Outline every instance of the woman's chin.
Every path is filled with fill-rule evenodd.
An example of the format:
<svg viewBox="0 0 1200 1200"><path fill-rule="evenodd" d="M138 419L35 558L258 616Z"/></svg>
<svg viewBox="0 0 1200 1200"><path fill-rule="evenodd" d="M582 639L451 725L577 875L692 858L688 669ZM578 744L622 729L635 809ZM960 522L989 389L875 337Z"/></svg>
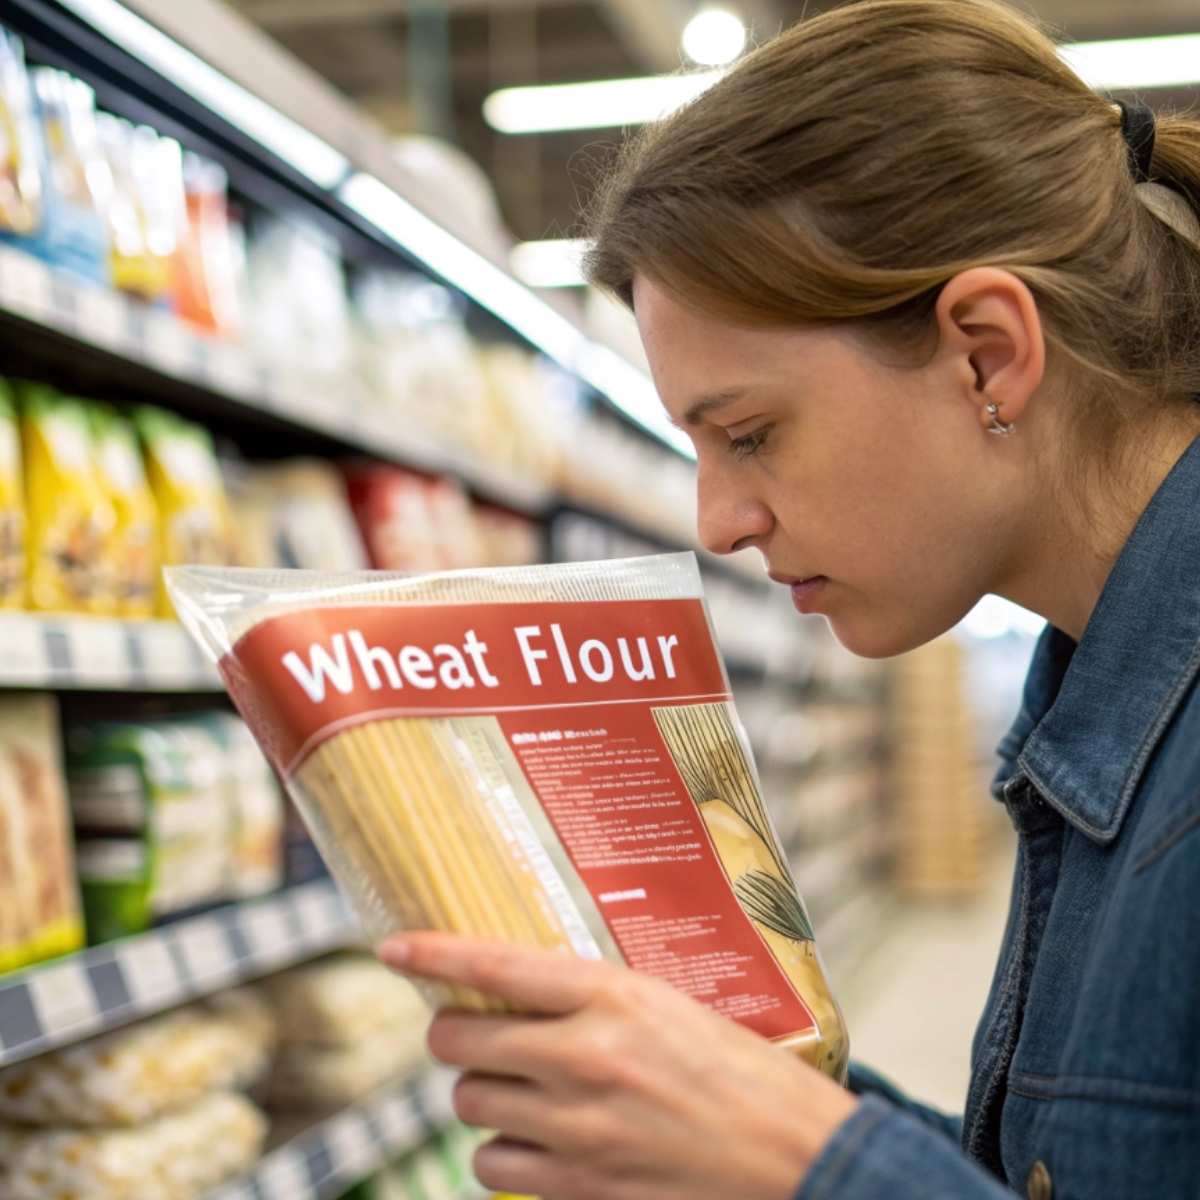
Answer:
<svg viewBox="0 0 1200 1200"><path fill-rule="evenodd" d="M856 656L868 659L886 659L905 654L934 639L947 631L940 627L924 629L910 623L858 620L848 617L829 617L829 624L832 632L842 647Z"/></svg>

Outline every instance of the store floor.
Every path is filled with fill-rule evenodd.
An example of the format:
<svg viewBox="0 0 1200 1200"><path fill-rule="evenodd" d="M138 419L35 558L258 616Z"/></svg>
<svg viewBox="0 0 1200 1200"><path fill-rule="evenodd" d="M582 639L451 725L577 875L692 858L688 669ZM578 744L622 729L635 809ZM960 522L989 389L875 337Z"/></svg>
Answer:
<svg viewBox="0 0 1200 1200"><path fill-rule="evenodd" d="M984 886L978 898L965 901L900 903L887 914L887 928L845 982L833 979L846 1015L854 1058L885 1074L912 1096L952 1112L962 1110L969 1074L970 1043L989 988L1007 912L1015 847L1006 837L989 858Z"/></svg>

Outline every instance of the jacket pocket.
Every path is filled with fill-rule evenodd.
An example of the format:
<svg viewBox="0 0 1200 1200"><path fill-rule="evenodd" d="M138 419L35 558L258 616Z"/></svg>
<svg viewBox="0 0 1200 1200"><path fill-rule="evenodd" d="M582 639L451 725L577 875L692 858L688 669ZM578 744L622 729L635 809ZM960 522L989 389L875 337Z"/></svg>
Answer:
<svg viewBox="0 0 1200 1200"><path fill-rule="evenodd" d="M1009 1183L1022 1196L1036 1162L1050 1175L1054 1200L1196 1200L1200 1166L1200 1142L1195 1135L1200 1116L1200 1098L1195 1093L1131 1081L1084 1077L1050 1077L1015 1073L1010 1079L1001 1128L1002 1160Z"/></svg>

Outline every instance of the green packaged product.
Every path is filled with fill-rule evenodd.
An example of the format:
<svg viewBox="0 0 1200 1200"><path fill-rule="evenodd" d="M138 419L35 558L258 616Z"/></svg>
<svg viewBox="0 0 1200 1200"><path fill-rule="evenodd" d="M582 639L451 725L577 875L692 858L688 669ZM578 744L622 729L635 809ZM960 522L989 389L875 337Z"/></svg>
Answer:
<svg viewBox="0 0 1200 1200"><path fill-rule="evenodd" d="M219 744L199 726L168 722L152 724L104 723L75 725L67 737L67 773L77 840L77 857L89 938L92 944L142 931L156 922L225 897L229 846L229 816L219 768L221 756Z"/></svg>

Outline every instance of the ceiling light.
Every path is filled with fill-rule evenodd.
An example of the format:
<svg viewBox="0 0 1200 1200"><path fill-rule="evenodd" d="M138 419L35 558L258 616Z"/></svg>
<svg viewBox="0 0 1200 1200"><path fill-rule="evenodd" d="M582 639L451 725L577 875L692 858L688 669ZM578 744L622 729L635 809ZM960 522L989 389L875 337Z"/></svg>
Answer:
<svg viewBox="0 0 1200 1200"><path fill-rule="evenodd" d="M586 282L582 267L582 258L590 243L583 239L560 239L520 243L512 249L511 261L514 272L525 284L537 288L555 288L584 286Z"/></svg>
<svg viewBox="0 0 1200 1200"><path fill-rule="evenodd" d="M607 396L614 406L631 420L688 459L695 459L695 451L690 438L668 419L655 387L648 375L611 349L594 342L587 342L577 366L579 373L597 390Z"/></svg>
<svg viewBox="0 0 1200 1200"><path fill-rule="evenodd" d="M643 124L663 117L703 93L721 77L721 71L710 71L666 76L504 89L491 94L484 103L484 115L489 124L499 132L513 134L615 127Z"/></svg>
<svg viewBox="0 0 1200 1200"><path fill-rule="evenodd" d="M718 8L706 8L693 17L686 27L683 36L683 48L690 59L695 63L706 66L722 66L730 64L742 54L747 40L747 30L742 20L732 12Z"/></svg>
<svg viewBox="0 0 1200 1200"><path fill-rule="evenodd" d="M333 188L347 174L349 162L339 151L219 71L115 0L60 0L65 7L213 111L322 188Z"/></svg>
<svg viewBox="0 0 1200 1200"><path fill-rule="evenodd" d="M579 329L511 276L438 224L376 177L357 172L343 183L337 192L340 200L394 241L512 327L551 358L570 370L574 368L584 337Z"/></svg>
<svg viewBox="0 0 1200 1200"><path fill-rule="evenodd" d="M1178 35L1065 44L1059 47L1060 57L1091 87L1098 90L1133 90L1147 88L1185 86L1200 82L1200 34Z"/></svg>

